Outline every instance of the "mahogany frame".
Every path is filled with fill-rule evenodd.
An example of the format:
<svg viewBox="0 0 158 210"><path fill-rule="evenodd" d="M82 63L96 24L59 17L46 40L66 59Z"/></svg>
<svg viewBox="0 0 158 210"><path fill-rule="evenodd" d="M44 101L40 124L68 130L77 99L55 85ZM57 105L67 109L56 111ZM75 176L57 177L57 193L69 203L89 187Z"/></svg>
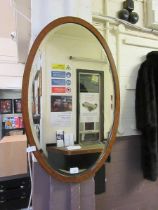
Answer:
<svg viewBox="0 0 158 210"><path fill-rule="evenodd" d="M33 62L37 51L41 43L47 34L52 30L61 25L68 23L72 23L80 25L90 31L96 38L102 46L108 58L111 69L114 85L115 102L114 119L112 128L110 132L109 141L108 146L104 150L95 164L91 168L87 169L84 173L78 174L71 176L61 174L52 168L48 163L43 153L39 150L35 151L34 154L36 158L41 166L47 173L60 181L67 182L80 182L85 180L94 175L101 167L105 162L109 155L111 151L116 138L116 135L119 121L120 105L120 98L119 83L116 69L112 55L108 46L105 40L101 34L100 34L96 28L86 21L82 19L76 17L72 17L68 16L69 17L62 17L55 20L48 24L39 34L35 40L32 46L28 56L23 77L22 92L22 111L26 133L28 139L31 146L36 146L36 144L33 136L31 127L29 119L29 113L28 100L29 94L28 94L30 74Z"/></svg>

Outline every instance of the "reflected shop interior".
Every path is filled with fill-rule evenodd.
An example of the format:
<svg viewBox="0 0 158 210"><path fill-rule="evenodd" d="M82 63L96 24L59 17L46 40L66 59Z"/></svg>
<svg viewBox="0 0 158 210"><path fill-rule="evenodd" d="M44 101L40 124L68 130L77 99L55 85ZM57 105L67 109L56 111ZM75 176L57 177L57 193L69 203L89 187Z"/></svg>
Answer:
<svg viewBox="0 0 158 210"><path fill-rule="evenodd" d="M59 24L48 32L39 44L31 63L28 80L28 115L33 141L42 155L48 166L62 176L72 176L84 173L95 165L105 154L108 147L114 122L116 93L113 73L109 59L105 50L96 35L81 24L72 23ZM25 75L28 69L26 64Z"/></svg>

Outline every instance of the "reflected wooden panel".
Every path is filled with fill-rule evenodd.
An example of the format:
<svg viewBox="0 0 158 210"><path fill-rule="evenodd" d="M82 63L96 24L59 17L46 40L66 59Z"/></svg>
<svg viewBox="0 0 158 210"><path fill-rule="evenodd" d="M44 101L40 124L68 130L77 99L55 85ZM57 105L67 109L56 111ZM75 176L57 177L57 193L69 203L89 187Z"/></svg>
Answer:
<svg viewBox="0 0 158 210"><path fill-rule="evenodd" d="M61 153L65 155L76 155L87 154L96 153L100 153L105 149L105 145L100 143L101 144L97 144L87 145L81 146L81 148L79 149L75 149L74 147L74 150L72 146L71 148L72 148L71 150L69 146L68 148L63 147L49 146L47 147L47 151L52 152L56 152ZM80 145L75 145L78 146Z"/></svg>

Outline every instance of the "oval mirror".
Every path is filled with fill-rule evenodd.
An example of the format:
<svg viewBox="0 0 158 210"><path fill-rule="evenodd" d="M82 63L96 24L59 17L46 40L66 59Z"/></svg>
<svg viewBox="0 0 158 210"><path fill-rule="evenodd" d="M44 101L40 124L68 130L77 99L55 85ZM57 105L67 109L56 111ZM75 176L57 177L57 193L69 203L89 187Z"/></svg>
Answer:
<svg viewBox="0 0 158 210"><path fill-rule="evenodd" d="M47 25L40 33L33 44L27 60L23 79L22 96L23 115L26 132L30 145L36 146L37 150L34 154L41 165L49 174L62 181L69 182L78 182L84 180L93 175L104 163L111 151L113 143L114 143L118 125L119 113L119 88L117 75L115 65L110 50L101 34L89 23L79 18L73 17L64 17L56 20Z"/></svg>

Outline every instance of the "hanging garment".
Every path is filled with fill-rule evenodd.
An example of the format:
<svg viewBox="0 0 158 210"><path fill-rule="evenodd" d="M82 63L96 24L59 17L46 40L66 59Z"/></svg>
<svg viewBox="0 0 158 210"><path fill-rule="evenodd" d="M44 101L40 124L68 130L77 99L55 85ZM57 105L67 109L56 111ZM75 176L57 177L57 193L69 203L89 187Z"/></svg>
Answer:
<svg viewBox="0 0 158 210"><path fill-rule="evenodd" d="M142 166L144 178L148 179L152 181L156 181L158 174L158 53L157 51L153 51L148 54L146 59L142 64L139 69L136 87L136 101L135 105L136 111L136 123L137 129L141 131L142 132L141 147Z"/></svg>

